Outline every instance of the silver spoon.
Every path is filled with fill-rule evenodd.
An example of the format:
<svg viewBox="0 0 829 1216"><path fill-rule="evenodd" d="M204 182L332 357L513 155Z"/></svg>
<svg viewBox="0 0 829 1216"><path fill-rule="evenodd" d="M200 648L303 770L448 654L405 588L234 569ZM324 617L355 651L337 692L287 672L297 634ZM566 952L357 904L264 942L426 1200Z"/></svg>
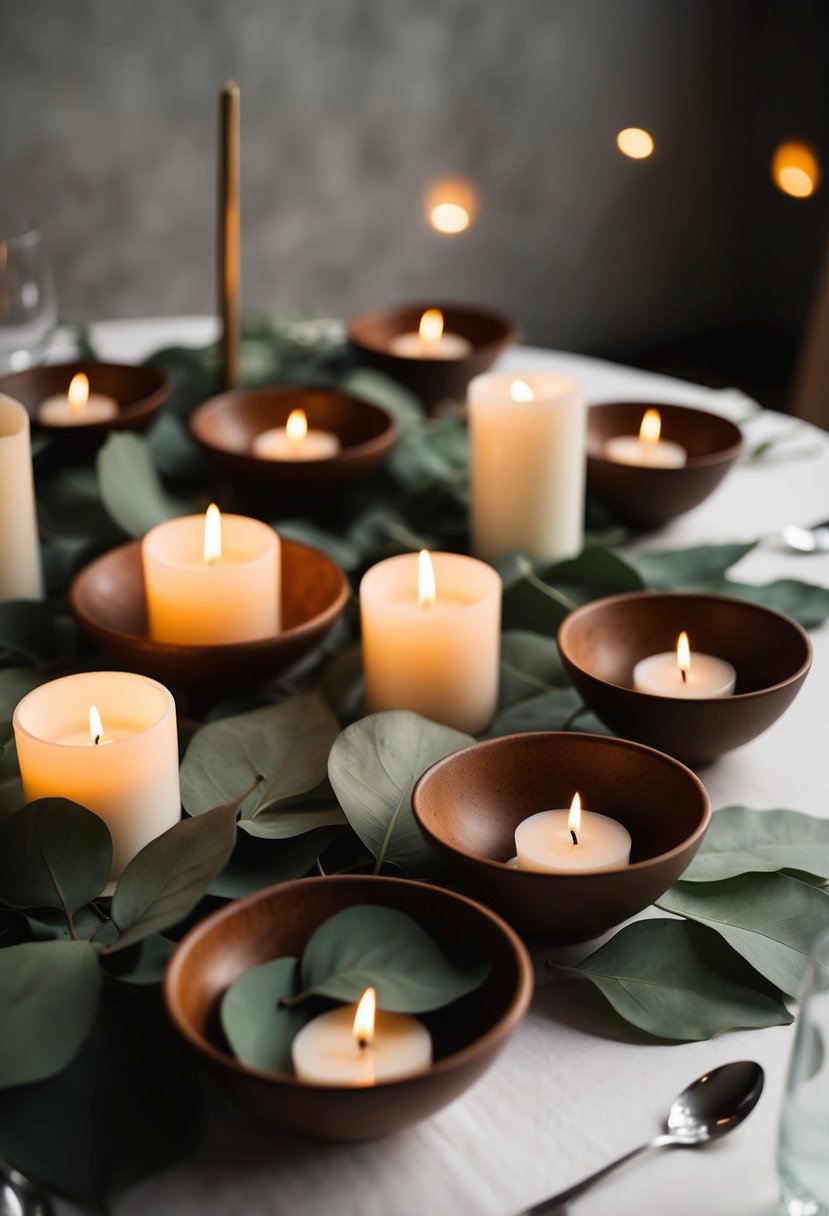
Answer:
<svg viewBox="0 0 829 1216"><path fill-rule="evenodd" d="M829 551L829 520L827 520L806 528L794 525L787 525L782 530L782 536L785 543L789 548L802 553L811 553Z"/></svg>
<svg viewBox="0 0 829 1216"><path fill-rule="evenodd" d="M521 1216L539 1216L556 1211L563 1204L579 1195L619 1166L647 1150L669 1146L696 1146L720 1137L737 1127L754 1108L763 1090L764 1072L760 1065L751 1061L739 1061L724 1065L701 1077L682 1092L673 1103L667 1119L668 1132L631 1151L572 1186L526 1210Z"/></svg>
<svg viewBox="0 0 829 1216"><path fill-rule="evenodd" d="M0 1161L0 1216L53 1216L53 1208L47 1195L17 1171Z"/></svg>

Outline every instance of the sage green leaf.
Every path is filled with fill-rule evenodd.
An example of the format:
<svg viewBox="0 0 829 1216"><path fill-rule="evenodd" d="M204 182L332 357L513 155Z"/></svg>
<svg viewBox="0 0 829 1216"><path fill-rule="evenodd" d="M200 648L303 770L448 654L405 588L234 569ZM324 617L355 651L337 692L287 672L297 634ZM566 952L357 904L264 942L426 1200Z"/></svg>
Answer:
<svg viewBox="0 0 829 1216"><path fill-rule="evenodd" d="M93 1025L100 991L100 974L96 952L87 942L44 941L16 945L0 951L0 1088L28 1084L59 1073L75 1056Z"/></svg>
<svg viewBox="0 0 829 1216"><path fill-rule="evenodd" d="M357 1000L368 986L376 987L378 1007L394 1012L421 1013L445 1006L479 987L489 971L489 965L465 959L463 963L448 959L432 937L409 916L397 910L377 905L353 905L325 921L312 935L306 945L300 963L300 985L303 995L317 994L348 1002Z"/></svg>
<svg viewBox="0 0 829 1216"><path fill-rule="evenodd" d="M525 554L512 554L497 565L504 581L502 617L504 629L525 630L554 637L560 623L573 608L591 600L607 595L643 589L644 583L630 563L602 546L590 544L577 558L551 565L530 560Z"/></svg>
<svg viewBox="0 0 829 1216"><path fill-rule="evenodd" d="M347 571L355 570L360 563L361 555L359 548L351 542L320 527L311 521L303 519L278 520L274 526L282 538L310 546L324 553L343 569Z"/></svg>
<svg viewBox="0 0 829 1216"><path fill-rule="evenodd" d="M151 456L156 469L163 477L180 478L210 477L213 471L209 461L192 438L185 424L177 414L166 409L161 411L147 433L147 439Z"/></svg>
<svg viewBox="0 0 829 1216"><path fill-rule="evenodd" d="M46 602L31 600L8 600L0 603L0 656L19 662L37 664L58 655L60 651L60 640L56 625L54 609Z"/></svg>
<svg viewBox="0 0 829 1216"><path fill-rule="evenodd" d="M361 643L355 643L341 650L329 660L322 671L320 685L327 702L336 716L339 722L345 725L364 715L365 684Z"/></svg>
<svg viewBox="0 0 829 1216"><path fill-rule="evenodd" d="M223 1031L235 1055L247 1066L270 1072L292 1072L291 1047L294 1038L310 1018L302 1005L286 1007L280 1003L286 998L294 997L298 992L299 963L296 958L282 957L251 968L234 981L223 995L220 1007L220 1018Z"/></svg>
<svg viewBox="0 0 829 1216"><path fill-rule="evenodd" d="M39 525L49 533L76 538L95 539L101 541L116 542L122 536L102 505L94 468L88 465L73 465L50 472L50 476L37 479L37 508Z"/></svg>
<svg viewBox="0 0 829 1216"><path fill-rule="evenodd" d="M542 581L564 591L579 604L604 596L643 589L643 579L627 556L623 557L602 545L586 544L580 555L574 558L541 567L538 571Z"/></svg>
<svg viewBox="0 0 829 1216"><path fill-rule="evenodd" d="M664 910L704 924L718 933L762 975L790 996L796 996L800 989L808 955L816 935L829 927L829 897L824 891L787 875L776 873L752 873L713 883L678 883L656 902Z"/></svg>
<svg viewBox="0 0 829 1216"><path fill-rule="evenodd" d="M238 824L240 831L255 837L272 840L285 840L299 837L321 828L341 828L347 826L347 820L340 806L333 799L329 801L292 803L282 808L279 803L250 819L241 819Z"/></svg>
<svg viewBox="0 0 829 1216"><path fill-rule="evenodd" d="M731 568L755 547L756 541L742 543L710 544L683 549L629 553L626 560L636 569L648 588L656 590L677 590L698 589L700 585L713 583L723 579L727 571Z"/></svg>
<svg viewBox="0 0 829 1216"><path fill-rule="evenodd" d="M197 816L211 809L217 804L237 797L262 776L259 786L242 804L242 818L250 819L277 803L310 791L325 779L329 751L339 731L338 723L319 691L315 690L283 702L208 724L194 736L186 752L180 773L183 803L189 814Z"/></svg>
<svg viewBox="0 0 829 1216"><path fill-rule="evenodd" d="M375 858L377 872L386 863L393 863L410 875L430 870L433 864L429 850L421 835L411 810L411 794L415 783L422 773L439 759L475 741L470 736L426 719L409 711L395 710L371 715L352 724L341 733L331 749L328 767L331 784L351 826Z"/></svg>
<svg viewBox="0 0 829 1216"><path fill-rule="evenodd" d="M695 858L681 876L681 882L710 882L730 878L748 872L795 870L829 880L829 821L795 811L782 809L760 811L740 806L730 806L716 812Z"/></svg>
<svg viewBox="0 0 829 1216"><path fill-rule="evenodd" d="M784 579L761 585L747 584L725 579L720 582L709 585L704 589L712 593L731 596L775 610L794 619L806 629L817 628L829 618L829 588L794 579Z"/></svg>
<svg viewBox="0 0 829 1216"><path fill-rule="evenodd" d="M584 705L579 694L571 687L557 689L516 702L499 712L487 733L487 738L523 732L575 729L604 734L611 733Z"/></svg>
<svg viewBox="0 0 829 1216"><path fill-rule="evenodd" d="M100 895L107 883L112 861L112 842L109 830L103 820L83 806L63 798L45 798L34 801L7 819L0 827L0 900L12 908L56 908L70 915Z"/></svg>
<svg viewBox="0 0 829 1216"><path fill-rule="evenodd" d="M287 839L271 840L264 838L254 839L245 832L239 832L233 854L225 867L210 885L208 893L222 898L234 899L270 885L306 875L326 848L341 833L342 828L324 826Z"/></svg>
<svg viewBox="0 0 829 1216"><path fill-rule="evenodd" d="M779 992L761 976L717 934L697 923L676 920L650 919L631 923L577 966L557 969L586 977L593 982L623 1019L656 1036L677 1041L704 1040L725 1030L787 1024L794 1020Z"/></svg>
<svg viewBox="0 0 829 1216"><path fill-rule="evenodd" d="M423 418L423 407L416 396L397 382L379 372L369 368L357 368L348 372L342 377L341 384L345 390L388 411L402 428L417 422Z"/></svg>
<svg viewBox="0 0 829 1216"><path fill-rule="evenodd" d="M103 503L112 518L128 536L140 537L157 524L195 509L195 504L189 506L173 498L163 487L153 464L147 440L140 436L129 432L115 432L110 435L98 453L96 462L100 496Z"/></svg>
<svg viewBox="0 0 829 1216"><path fill-rule="evenodd" d="M165 969L176 943L162 935L158 934L146 938L130 947L104 956L104 964L108 975L124 983L140 985L159 984L163 978Z"/></svg>
<svg viewBox="0 0 829 1216"><path fill-rule="evenodd" d="M502 633L501 640L500 665L501 671L499 704L502 708L540 692L548 692L555 688L565 688L569 683L564 671L554 637L521 630L507 630Z"/></svg>
<svg viewBox="0 0 829 1216"><path fill-rule="evenodd" d="M108 950L118 950L175 925L193 909L231 857L236 838L236 811L233 806L221 806L201 816L181 821L145 846L129 863L118 880L112 902L111 917L121 932L119 938Z"/></svg>

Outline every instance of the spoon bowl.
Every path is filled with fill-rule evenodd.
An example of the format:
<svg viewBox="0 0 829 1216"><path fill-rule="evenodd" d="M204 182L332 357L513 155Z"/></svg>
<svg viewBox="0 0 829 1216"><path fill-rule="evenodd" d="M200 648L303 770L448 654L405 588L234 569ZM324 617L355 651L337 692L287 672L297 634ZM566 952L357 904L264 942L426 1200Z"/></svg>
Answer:
<svg viewBox="0 0 829 1216"><path fill-rule="evenodd" d="M787 525L782 530L782 540L788 548L797 552L806 554L829 551L829 520L807 527L803 527L795 525Z"/></svg>

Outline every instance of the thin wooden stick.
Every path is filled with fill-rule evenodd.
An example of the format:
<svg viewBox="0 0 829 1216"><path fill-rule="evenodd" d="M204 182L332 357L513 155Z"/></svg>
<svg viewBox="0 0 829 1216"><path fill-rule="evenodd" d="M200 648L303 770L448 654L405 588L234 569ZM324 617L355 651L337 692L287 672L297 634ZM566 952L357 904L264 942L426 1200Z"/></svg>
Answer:
<svg viewBox="0 0 829 1216"><path fill-rule="evenodd" d="M224 386L229 389L239 385L241 370L240 346L241 330L240 289L240 92L235 82L230 81L225 84L220 96L219 185L218 216L218 278L219 310L222 322L222 361Z"/></svg>

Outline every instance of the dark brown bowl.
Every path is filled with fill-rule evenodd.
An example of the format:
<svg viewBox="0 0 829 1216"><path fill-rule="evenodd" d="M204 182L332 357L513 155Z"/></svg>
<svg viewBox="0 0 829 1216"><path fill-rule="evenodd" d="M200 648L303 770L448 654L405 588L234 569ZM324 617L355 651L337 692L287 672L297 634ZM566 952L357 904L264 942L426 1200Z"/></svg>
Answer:
<svg viewBox="0 0 829 1216"><path fill-rule="evenodd" d="M604 736L563 732L522 733L481 742L449 755L426 771L415 786L412 800L414 815L429 844L450 878L475 898L500 913L526 937L556 944L589 941L644 909L668 889L692 860L707 828L711 812L707 792L698 778L679 762L648 747ZM580 874L545 874L518 870L504 864L515 855L514 829L527 817L542 810L568 807L577 790L586 809L617 819L631 834L631 864L614 870Z"/></svg>
<svg viewBox="0 0 829 1216"><path fill-rule="evenodd" d="M348 336L363 362L378 369L406 386L431 410L440 402L464 400L469 379L489 368L497 356L517 339L517 330L513 321L505 315L474 307L432 301L379 308L359 314L348 322ZM462 336L470 342L472 350L468 356L450 360L409 358L391 353L388 348L390 340L403 333L417 332L423 312L435 307L443 313L445 330Z"/></svg>
<svg viewBox="0 0 829 1216"><path fill-rule="evenodd" d="M189 688L229 688L284 671L322 641L346 605L351 591L343 572L327 556L307 546L283 538L281 542L282 632L271 638L242 643L187 646L154 641L148 634L140 540L121 546L96 559L76 576L69 591L70 606L84 633L102 649L120 659L134 671Z"/></svg>
<svg viewBox="0 0 829 1216"><path fill-rule="evenodd" d="M232 390L205 402L190 417L189 424L193 436L210 458L236 478L279 496L327 495L369 475L382 460L396 439L397 427L392 417L380 407L338 390L279 385L250 390ZM335 433L343 444L339 454L329 459L297 462L270 460L252 455L253 440L266 429L285 425L291 410L301 408L305 411L309 426Z"/></svg>
<svg viewBox="0 0 829 1216"><path fill-rule="evenodd" d="M164 985L165 1004L175 1025L220 1082L259 1117L315 1139L342 1141L367 1139L390 1134L431 1115L462 1094L490 1066L527 1011L533 992L533 969L525 947L507 925L487 909L453 892L418 882L385 877L333 876L294 880L261 891L230 904L202 921L184 937L168 965ZM492 965L487 979L475 992L424 1018L432 1032L435 1060L428 1072L368 1088L309 1085L288 1074L272 1074L243 1065L229 1052L219 1027L218 1006L225 989L245 971L268 960L286 955L299 956L313 931L332 915L354 904L384 905L408 914L433 936L447 953L468 961L470 955Z"/></svg>
<svg viewBox="0 0 829 1216"><path fill-rule="evenodd" d="M654 402L621 401L591 406L588 413L587 454L587 491L604 503L620 521L638 529L653 529L699 505L716 489L741 452L743 435L735 424L713 413L688 407ZM618 435L638 435L643 414L649 408L657 408L662 418L662 437L681 444L688 453L687 463L683 468L663 469L641 468L606 459L604 453L606 441Z"/></svg>
<svg viewBox="0 0 829 1216"><path fill-rule="evenodd" d="M585 703L614 733L649 744L696 765L705 764L756 737L771 726L792 702L811 668L812 643L800 625L778 613L745 601L722 596L655 592L637 592L605 598L582 606L562 621L557 640L566 670ZM689 634L692 651L711 654L730 662L737 672L735 695L719 699L687 700L636 692L631 684L634 665L648 655L675 650L678 634L684 630Z"/></svg>

